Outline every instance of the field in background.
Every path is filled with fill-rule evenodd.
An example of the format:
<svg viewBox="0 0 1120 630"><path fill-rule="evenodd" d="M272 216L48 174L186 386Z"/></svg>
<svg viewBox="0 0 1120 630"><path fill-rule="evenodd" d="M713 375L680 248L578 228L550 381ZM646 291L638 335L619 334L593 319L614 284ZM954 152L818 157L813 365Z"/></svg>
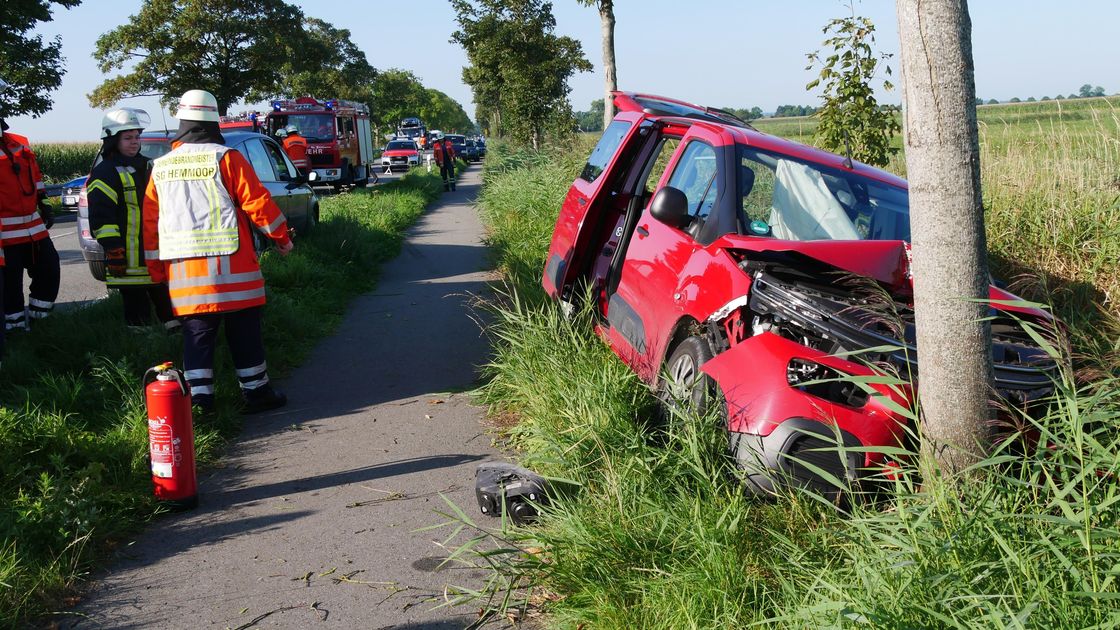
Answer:
<svg viewBox="0 0 1120 630"><path fill-rule="evenodd" d="M49 143L37 144L33 142L32 148L36 155L46 184L60 184L80 176L88 175L94 159L101 145L99 142Z"/></svg>
<svg viewBox="0 0 1120 630"><path fill-rule="evenodd" d="M1064 372L1049 414L1034 425L1041 448L998 453L981 465L989 474L963 487L904 468L887 504L856 504L846 516L811 494L793 494L772 501L747 499L730 471L722 430L700 418L674 418L664 434L650 435L647 422L654 402L649 391L592 332L593 317L585 310L570 317L543 295L539 279L557 212L594 139L581 136L577 147L518 152L494 142L486 164L482 207L498 262L507 280L505 297L493 306L494 355L481 396L504 427L523 464L549 475L579 483L578 492L557 497L536 527L479 533L461 551L480 550L479 564L493 567L489 604L546 608L550 628L863 627L952 628L995 627L1046 628L1118 627L1116 558L1120 557L1120 489L1114 481L1120 472L1120 382L1099 372L1089 384ZM1119 171L1115 117L1092 105L1070 121L1037 118L1022 108L996 128L991 107L982 112L985 190L991 248L1002 269L1045 271L1051 291L1035 283L1036 294L1053 299L1093 361L1115 367L1117 336L1106 313L1115 313L1116 252L1116 191L1100 184ZM780 121L780 128L806 138L805 122ZM461 512L451 524L471 520Z"/></svg>
<svg viewBox="0 0 1120 630"><path fill-rule="evenodd" d="M980 134L982 182L988 239L994 272L1025 297L1053 302L1057 313L1073 325L1080 346L1113 369L1120 367L1120 195L1120 97L1097 98L983 106L977 108ZM758 130L812 144L815 121L812 117L784 119L761 119L753 123ZM905 165L900 152L887 168L905 177Z"/></svg>

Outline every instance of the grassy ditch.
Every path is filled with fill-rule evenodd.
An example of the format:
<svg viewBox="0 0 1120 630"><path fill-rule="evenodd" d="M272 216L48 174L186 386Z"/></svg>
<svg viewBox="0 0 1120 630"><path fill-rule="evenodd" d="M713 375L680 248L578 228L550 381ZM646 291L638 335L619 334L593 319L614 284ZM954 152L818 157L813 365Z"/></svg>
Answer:
<svg viewBox="0 0 1120 630"><path fill-rule="evenodd" d="M118 296L79 310L57 313L28 333L10 339L0 391L0 625L8 628L28 619L45 619L103 552L110 549L159 510L151 496L145 416L140 379L146 368L163 361L181 359L181 339L164 335L158 327L141 334L124 329ZM264 332L270 370L279 377L303 361L317 341L337 326L351 298L375 285L379 266L397 254L404 231L440 193L439 179L418 173L369 191L342 194L321 200L322 222L311 234L297 240L295 249L287 258L268 251L262 261L269 292ZM203 465L219 458L224 444L238 432L237 385L225 345L217 352L219 415L196 423L196 449Z"/></svg>
<svg viewBox="0 0 1120 630"><path fill-rule="evenodd" d="M494 521L475 521L459 512L451 523L474 536L460 551L486 550L473 560L492 568L490 585L479 594L496 611L546 610L551 628L858 627L1114 627L1120 623L1117 560L1120 556L1120 490L1114 480L1120 472L1120 399L1115 378L1105 376L1087 384L1065 372L1049 414L1033 425L1048 448L995 454L980 465L987 471L981 480L947 479L927 471L922 484L904 467L887 503L858 505L846 516L811 494L791 494L776 501L745 498L724 451L725 440L712 420L675 418L664 435L653 438L643 426L654 403L647 389L593 333L589 312L568 319L541 292L539 281L551 232L567 186L578 172L590 147L540 152L513 151L495 144L487 161L481 205L507 284L504 299L494 306L495 353L481 397L493 414L517 419L508 434L523 463L545 474L577 482L578 493L559 497L534 528L493 530ZM1056 207L1019 204L1008 187L991 201L993 214L1011 206L1057 218L1078 208L1085 189L1055 198ZM1031 246L1041 255L1063 247L1043 232L992 231L995 252ZM1078 317L1070 322L1081 339L1105 339L1106 343L1081 349L1105 364L1115 339L1102 318ZM1075 309L1069 293L1051 292L1061 308ZM986 177L1012 178L990 159ZM1108 246L1116 246L1119 232L1113 232ZM1028 151L1009 142L1007 151Z"/></svg>

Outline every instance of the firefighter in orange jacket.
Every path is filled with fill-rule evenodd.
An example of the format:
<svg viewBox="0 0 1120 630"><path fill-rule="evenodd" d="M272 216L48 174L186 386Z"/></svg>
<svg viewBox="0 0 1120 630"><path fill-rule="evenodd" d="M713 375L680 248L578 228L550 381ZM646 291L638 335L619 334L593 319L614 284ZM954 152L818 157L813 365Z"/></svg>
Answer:
<svg viewBox="0 0 1120 630"><path fill-rule="evenodd" d="M224 321L225 334L240 384L247 414L282 407L288 400L269 384L261 331L261 313L265 300L264 281L249 231L255 228L272 239L283 256L293 249L285 218L242 154L224 146L218 123L218 108L214 96L202 90L190 90L181 97L177 114L180 124L171 152L155 160L143 207L144 256L152 281L168 283L174 314L182 319L185 373L191 389L192 402L208 412L214 408L214 353L219 327Z"/></svg>
<svg viewBox="0 0 1120 630"><path fill-rule="evenodd" d="M298 128L294 125L289 125L286 129L286 135L282 141L283 147L288 156L292 161L294 165L301 173L305 175L309 172L310 164L307 154L308 144L306 139L300 135Z"/></svg>
<svg viewBox="0 0 1120 630"><path fill-rule="evenodd" d="M3 300L6 330L29 328L29 319L40 319L48 316L53 307L59 290L60 274L60 261L48 231L53 224L51 209L45 202L45 191L40 170L27 138L8 132L9 126L0 118L0 226L3 230L3 246L7 264L3 269ZM25 311L23 287L24 269L31 279L28 307Z"/></svg>
<svg viewBox="0 0 1120 630"><path fill-rule="evenodd" d="M448 138L444 137L435 141L433 148L434 157L436 162L440 167L441 176L443 179L445 191L455 191L455 180L454 163L456 155L453 146Z"/></svg>

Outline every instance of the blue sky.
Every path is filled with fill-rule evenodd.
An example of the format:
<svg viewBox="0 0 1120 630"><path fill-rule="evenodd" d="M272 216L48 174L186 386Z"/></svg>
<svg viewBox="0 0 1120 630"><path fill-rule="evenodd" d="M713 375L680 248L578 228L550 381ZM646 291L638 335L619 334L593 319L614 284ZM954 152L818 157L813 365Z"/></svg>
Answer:
<svg viewBox="0 0 1120 630"><path fill-rule="evenodd" d="M716 107L760 107L768 112L781 104L816 104L819 98L803 89L814 73L805 70L805 54L819 47L825 22L848 11L840 0L674 0L616 0L616 44L620 88L661 94ZM970 3L978 96L999 99L1074 93L1084 83L1103 86L1109 94L1120 91L1120 39L1115 32L1120 20L1120 3L1115 0L1072 0L1060 4L1038 0L974 0ZM353 39L377 69L398 67L412 71L428 86L447 92L473 114L470 89L461 82L464 51L448 41L457 24L447 0L349 2L296 0L305 13L351 30ZM33 142L95 140L102 112L90 107L85 97L103 78L91 56L96 38L139 10L141 0L86 0L77 9L55 11L55 20L38 31L47 36L61 35L68 72L54 98L54 109L37 119L24 117L9 119L15 132L28 135ZM578 39L596 69L571 80L573 108L584 109L603 93L598 12L571 0L553 0L558 33ZM856 4L857 13L872 18L878 29L878 48L897 55L891 64L896 70L898 42L893 0L865 0ZM157 99L124 100L121 105L144 107L161 126ZM899 102L898 91L880 95L889 102Z"/></svg>

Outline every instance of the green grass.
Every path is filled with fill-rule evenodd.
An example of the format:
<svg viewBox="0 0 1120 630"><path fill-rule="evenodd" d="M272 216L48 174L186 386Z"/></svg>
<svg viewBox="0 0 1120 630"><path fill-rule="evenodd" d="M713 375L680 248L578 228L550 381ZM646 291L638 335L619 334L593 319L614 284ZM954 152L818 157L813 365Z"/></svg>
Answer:
<svg viewBox="0 0 1120 630"><path fill-rule="evenodd" d="M649 391L592 332L592 316L586 311L567 318L540 289L540 275L556 214L593 138L574 150L516 151L493 142L486 164L482 209L507 286L493 309L494 354L480 398L509 427L505 433L522 463L545 474L577 483L576 493L558 496L536 527L517 528L476 521L451 505L449 544L461 545L455 559L490 568L488 587L460 596L497 614L543 608L550 628L882 627L887 628L1103 628L1120 626L1120 528L1120 432L1120 380L1099 372L1088 382L1065 369L1047 416L1026 425L1038 432L1040 448L996 452L979 466L980 475L953 478L904 465L885 502L857 503L846 515L811 493L792 493L775 500L750 499L742 494L714 420L676 417L662 436L646 429L654 403ZM1084 364L1115 366L1115 333L1109 321L1116 304L1099 300L1115 278L1095 274L1094 265L1108 262L1094 250L1118 246L1120 231L1098 232L1082 258L1064 252L1075 232L1038 226L1081 220L1099 200L1116 194L1098 190L1098 174L1120 172L1120 160L1108 148L1117 132L1106 119L1095 127L1086 117L1039 131L1038 119L984 129L985 173L992 248L1002 264L1052 274L1044 262L1068 264L1070 277L1086 278L1089 294L1034 285L1070 322ZM1048 191L1037 183L1066 156L1094 156L1103 162L1077 182L1073 165L1061 166L1062 185ZM1011 207L1023 213L1018 231L998 229ZM1102 306L1094 317L1076 313L1088 303ZM1097 216L1107 225L1112 218L1098 207Z"/></svg>
<svg viewBox="0 0 1120 630"><path fill-rule="evenodd" d="M159 509L151 495L145 416L140 381L145 369L166 360L180 361L181 339L164 335L159 327L140 334L124 329L118 296L83 309L57 313L27 333L10 339L0 387L0 555L0 627L10 627L27 620L43 621L59 606L60 596L72 588L101 556L152 517ZM380 264L396 255L404 231L439 194L440 181L418 171L397 182L369 190L322 199L322 222L311 234L299 239L288 258L269 251L261 260L269 293L264 315L264 336L270 371L280 377L304 360L317 341L337 326L350 299L374 286ZM196 446L201 464L213 463L241 425L236 410L238 390L224 345L218 354L218 415L196 423Z"/></svg>

